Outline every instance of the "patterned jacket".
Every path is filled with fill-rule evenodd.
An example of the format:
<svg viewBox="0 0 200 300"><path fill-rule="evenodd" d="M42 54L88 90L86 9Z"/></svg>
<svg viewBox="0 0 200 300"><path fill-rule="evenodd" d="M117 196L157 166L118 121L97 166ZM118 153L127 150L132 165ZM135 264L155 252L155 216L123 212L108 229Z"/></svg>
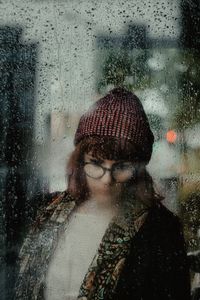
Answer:
<svg viewBox="0 0 200 300"><path fill-rule="evenodd" d="M140 210L140 214L136 217L133 213L130 208L122 214L114 218L109 225L100 244L97 252L91 264L80 288L78 300L105 300L109 299L122 300L130 299L139 300L145 300L149 299L160 300L190 300L190 285L189 270L181 226L178 218L159 203L146 210ZM33 299L44 300L45 279L51 257L57 245L58 240L62 233L67 230L69 215L73 212L76 207L76 203L69 193L64 192L56 195L45 208L40 211L36 220L24 242L20 252L19 263L19 274L16 286L14 299L29 300Z"/></svg>

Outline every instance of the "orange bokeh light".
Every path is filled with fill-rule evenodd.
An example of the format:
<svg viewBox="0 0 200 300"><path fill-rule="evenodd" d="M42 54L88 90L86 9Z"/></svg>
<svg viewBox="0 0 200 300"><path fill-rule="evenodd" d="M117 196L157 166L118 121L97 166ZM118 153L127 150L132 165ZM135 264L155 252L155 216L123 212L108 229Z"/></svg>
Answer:
<svg viewBox="0 0 200 300"><path fill-rule="evenodd" d="M174 143L176 141L177 137L177 133L173 130L169 130L166 134L166 138L169 143Z"/></svg>

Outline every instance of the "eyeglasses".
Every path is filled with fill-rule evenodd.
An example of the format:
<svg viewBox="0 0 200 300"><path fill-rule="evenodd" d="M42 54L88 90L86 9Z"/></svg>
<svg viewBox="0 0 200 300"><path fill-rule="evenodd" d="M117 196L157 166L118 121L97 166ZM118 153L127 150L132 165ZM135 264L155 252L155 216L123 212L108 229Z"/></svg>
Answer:
<svg viewBox="0 0 200 300"><path fill-rule="evenodd" d="M133 176L134 178L136 173L136 169L133 164L134 163L128 162L118 162L113 164L111 168L107 168L102 166L98 161L94 162L90 161L92 162L85 162L83 163L85 172L87 176L95 179L99 179L103 177L105 175L106 171L110 171L112 179L116 182L121 183L129 181Z"/></svg>

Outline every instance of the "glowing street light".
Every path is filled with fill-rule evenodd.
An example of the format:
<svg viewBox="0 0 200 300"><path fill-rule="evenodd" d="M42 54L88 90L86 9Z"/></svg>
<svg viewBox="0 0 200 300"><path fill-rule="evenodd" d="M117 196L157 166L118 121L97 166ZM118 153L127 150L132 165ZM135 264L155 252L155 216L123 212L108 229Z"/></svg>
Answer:
<svg viewBox="0 0 200 300"><path fill-rule="evenodd" d="M177 134L174 130L170 130L166 133L166 137L165 135L167 141L170 143L175 143L175 142L177 138Z"/></svg>

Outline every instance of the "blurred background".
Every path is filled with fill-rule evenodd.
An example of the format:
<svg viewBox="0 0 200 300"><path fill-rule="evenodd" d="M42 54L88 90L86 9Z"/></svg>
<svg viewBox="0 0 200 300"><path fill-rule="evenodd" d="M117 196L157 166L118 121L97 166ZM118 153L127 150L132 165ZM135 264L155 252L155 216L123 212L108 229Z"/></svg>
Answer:
<svg viewBox="0 0 200 300"><path fill-rule="evenodd" d="M0 228L0 260L1 264L0 275L0 299L10 299L15 278L15 261L24 233L37 207L40 194L66 189L65 171L67 158L73 149L73 136L80 117L90 105L112 88L120 84L133 91L141 100L148 115L155 137L152 159L148 166L149 171L155 180L158 192L165 196L164 204L180 216L183 222L188 251L199 249L198 233L200 226L200 162L200 4L198 0L164 0L160 1L120 0L86 0L63 1L53 0L29 0L7 1L1 0L0 5L0 71L1 75L0 94Z"/></svg>

